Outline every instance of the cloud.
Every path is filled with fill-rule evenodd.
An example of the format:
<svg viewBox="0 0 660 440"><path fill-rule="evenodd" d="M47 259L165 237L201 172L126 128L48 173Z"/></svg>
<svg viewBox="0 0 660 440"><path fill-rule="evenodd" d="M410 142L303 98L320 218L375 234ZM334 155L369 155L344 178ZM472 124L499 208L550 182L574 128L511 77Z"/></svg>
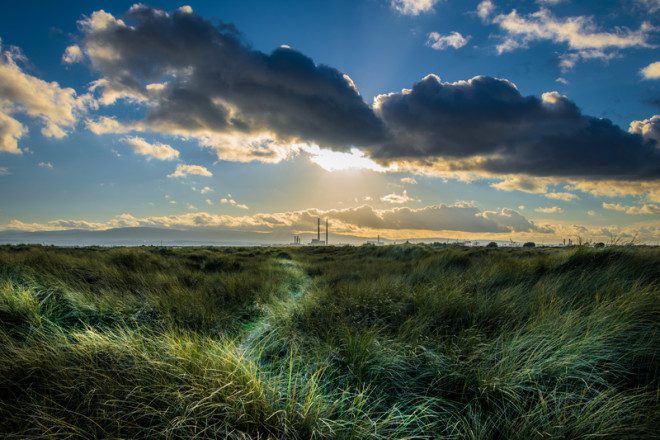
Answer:
<svg viewBox="0 0 660 440"><path fill-rule="evenodd" d="M603 202L602 205L604 209L617 211L625 213L631 215L645 215L660 214L660 206L650 203L639 206L629 206L623 205L619 203L611 203Z"/></svg>
<svg viewBox="0 0 660 440"><path fill-rule="evenodd" d="M546 196L544 197L557 200L567 201L571 201L579 199L579 198L576 194L565 192L556 192L552 193L548 193L544 195Z"/></svg>
<svg viewBox="0 0 660 440"><path fill-rule="evenodd" d="M232 198L231 194L228 194L227 197L220 199L220 203L223 204L228 204L237 208L246 210L250 208L247 205L239 203L236 200Z"/></svg>
<svg viewBox="0 0 660 440"><path fill-rule="evenodd" d="M62 62L66 64L70 64L77 63L82 61L84 57L82 51L78 45L73 45L68 47L67 47L62 57Z"/></svg>
<svg viewBox="0 0 660 440"><path fill-rule="evenodd" d="M656 148L660 148L660 115L655 115L650 118L642 120L631 121L628 132L640 135L645 139L652 140L655 142Z"/></svg>
<svg viewBox="0 0 660 440"><path fill-rule="evenodd" d="M205 187L198 189L196 187L192 187L193 191L196 191L200 193L201 194L207 194L214 191L213 190L213 189L208 186L205 186Z"/></svg>
<svg viewBox="0 0 660 440"><path fill-rule="evenodd" d="M89 129L96 134L149 132L193 139L226 161L276 163L302 153L326 170L334 171L355 168L386 172L397 171L464 179L504 179L493 186L501 189L516 182L510 179L546 179L553 182L603 181L636 182L654 180L660 173L657 144L652 136L622 130L609 120L583 115L575 103L554 91L539 96L523 96L511 81L481 76L452 83L443 82L435 75L429 75L402 92L378 95L371 106L365 103L351 77L331 67L317 64L292 48L280 47L268 54L252 49L233 26L223 23L215 25L186 8L168 12L136 4L122 19L98 10L81 22L80 48L99 77L91 87L101 103L107 104L125 100L138 108L136 120L124 121L105 116L85 121ZM582 20L577 20L572 29L585 40L606 38ZM612 33L615 42L636 35L634 31L620 30ZM587 44L571 38L569 47L581 47ZM482 4L492 15L494 5ZM570 22L549 16L560 24ZM594 46L580 50L602 50Z"/></svg>
<svg viewBox="0 0 660 440"><path fill-rule="evenodd" d="M197 136L197 140L200 145L213 151L220 160L239 162L247 162L258 161L264 163L277 163L287 159L301 152L304 145L296 142L287 142L278 140L277 134L256 132L241 134L237 133L231 134L213 134Z"/></svg>
<svg viewBox="0 0 660 440"><path fill-rule="evenodd" d="M18 145L18 140L26 134L28 130L25 126L15 119L0 110L0 152L4 152L14 154L21 154L22 152Z"/></svg>
<svg viewBox="0 0 660 440"><path fill-rule="evenodd" d="M589 180L584 180L580 181L573 181L566 186L566 189L580 191L591 194L597 197L614 197L643 196L650 201L660 203L660 183L658 180L650 181L623 181L603 180L599 181Z"/></svg>
<svg viewBox="0 0 660 440"><path fill-rule="evenodd" d="M403 177L405 178L401 178L400 181L405 184L413 184L411 185L417 184L417 182L415 178L411 177Z"/></svg>
<svg viewBox="0 0 660 440"><path fill-rule="evenodd" d="M645 79L660 79L660 61L656 61L643 68L640 72Z"/></svg>
<svg viewBox="0 0 660 440"><path fill-rule="evenodd" d="M198 165L178 164L174 172L167 176L170 177L176 178L181 177L185 177L189 175L196 175L208 177L212 176L212 173L208 169L203 166Z"/></svg>
<svg viewBox="0 0 660 440"><path fill-rule="evenodd" d="M660 203L660 182L656 180L644 181L630 181L605 179L601 180L568 178L562 180L567 191L577 191L587 193L597 197L625 197L632 196L643 197L651 201ZM497 179L496 183L491 183L490 186L503 191L519 191L528 193L545 195L548 191L548 186L558 184L557 179L544 177L537 177L516 175L500 176L489 175L487 179Z"/></svg>
<svg viewBox="0 0 660 440"><path fill-rule="evenodd" d="M380 198L381 201L392 204L403 204L412 201L416 201L412 197L408 196L407 192L405 189L402 194L391 193L384 196Z"/></svg>
<svg viewBox="0 0 660 440"><path fill-rule="evenodd" d="M554 16L552 12L542 7L538 11L528 14L519 14L515 9L507 14L502 14L492 17L491 22L499 26L504 33L500 43L496 47L498 53L503 53L526 47L532 42L545 40L560 44L565 44L571 52L562 56L560 66L565 70L573 67L579 60L592 59L608 60L619 55L605 51L630 48L649 48L654 47L649 41L649 37L655 29L650 22L643 22L637 31L626 28L617 28L612 31L603 31L598 28L592 17L580 16L561 18Z"/></svg>
<svg viewBox="0 0 660 440"><path fill-rule="evenodd" d="M27 133L27 129L10 115L17 114L25 115L39 120L42 126L41 132L42 136L57 138L65 137L68 131L72 129L77 122L79 115L85 111L88 103L88 97L78 97L73 89L60 87L57 82L46 82L25 72L20 64L27 61L26 57L15 47L5 50L0 43L0 151L15 154L20 154L21 150L17 142Z"/></svg>
<svg viewBox="0 0 660 440"><path fill-rule="evenodd" d="M6 175L10 175L9 168L4 166L0 166L0 176Z"/></svg>
<svg viewBox="0 0 660 440"><path fill-rule="evenodd" d="M81 21L82 32L81 46L93 69L102 76L95 83L94 91L101 94L100 101L109 104L119 99L127 99L146 107L145 119L132 123L136 129L157 131L176 135L211 138L215 135L243 135L257 133L273 135L276 142L289 143L301 138L324 145L354 145L374 142L382 137L383 129L380 121L362 99L353 82L348 76L331 67L316 64L303 54L290 48L280 47L268 55L252 49L243 41L235 28L227 24L214 25L193 12L180 10L167 12L137 3L125 15L126 22L103 11L97 11ZM163 84L159 90L150 90L148 86L155 83Z"/></svg>
<svg viewBox="0 0 660 440"><path fill-rule="evenodd" d="M537 212L548 214L551 214L562 213L563 209L559 207L555 206L551 207L539 207L534 210Z"/></svg>
<svg viewBox="0 0 660 440"><path fill-rule="evenodd" d="M426 44L430 47L436 50L443 50L449 47L453 47L455 49L461 48L467 44L471 37L469 35L465 37L458 32L453 32L446 35L442 35L437 32L433 32L429 33Z"/></svg>
<svg viewBox="0 0 660 440"><path fill-rule="evenodd" d="M416 16L423 13L427 13L433 11L434 6L440 0L391 0L390 3L391 7L403 15L407 15Z"/></svg>
<svg viewBox="0 0 660 440"><path fill-rule="evenodd" d="M576 52L572 52L560 55L559 58L559 66L563 73L572 69L579 61L590 60L600 60L605 62L622 57L618 52L609 52L599 49L585 49Z"/></svg>
<svg viewBox="0 0 660 440"><path fill-rule="evenodd" d="M506 32L507 37L500 47L502 52L519 47L524 47L530 42L540 40L548 40L558 43L564 43L571 49L577 50L592 49L643 47L654 47L647 41L654 28L649 22L644 22L637 31L621 28L611 32L599 31L592 17L580 16L570 17L563 19L556 17L547 9L542 8L536 12L522 16L514 9L508 14L501 14L493 18L493 22ZM507 43L512 46L507 48Z"/></svg>
<svg viewBox="0 0 660 440"><path fill-rule="evenodd" d="M519 191L534 194L541 194L546 193L548 185L552 183L551 179L522 176L516 175L518 176L509 176L497 182L491 184L490 186L496 189L504 191Z"/></svg>
<svg viewBox="0 0 660 440"><path fill-rule="evenodd" d="M215 215L204 212L197 212L178 215L158 216L139 218L126 213L104 222L91 222L83 220L56 220L45 223L26 223L16 219L0 227L5 229L36 230L88 229L97 230L121 227L135 227L142 226L189 229L202 228L218 228L249 231L260 233L278 231L312 232L316 230L316 218L321 217L328 218L332 223L334 233L369 236L378 231L389 231L389 235L395 236L399 233L407 235L416 235L415 231L427 231L430 235L449 231L484 234L532 233L547 234L552 232L550 228L539 226L526 219L515 210L481 211L475 206L468 204L446 205L432 205L416 209L406 207L378 210L367 205L337 210L325 210L311 209L300 211L273 213L261 213L248 216Z"/></svg>
<svg viewBox="0 0 660 440"><path fill-rule="evenodd" d="M660 0L636 0L637 3L642 7L646 9L649 13L654 14L660 11Z"/></svg>
<svg viewBox="0 0 660 440"><path fill-rule="evenodd" d="M52 163L48 162L39 162L38 165L39 167L47 169L53 169L53 167Z"/></svg>
<svg viewBox="0 0 660 440"><path fill-rule="evenodd" d="M113 117L103 116L96 119L97 120L87 119L85 122L85 124L90 131L95 134L100 135L114 133L126 133L134 130L132 128L123 124Z"/></svg>
<svg viewBox="0 0 660 440"><path fill-rule="evenodd" d="M625 132L608 120L583 115L573 102L556 92L544 93L542 97L522 96L514 84L506 80L480 76L467 81L443 82L435 75L428 75L408 90L376 96L374 107L390 131L390 140L371 148L371 157L383 160L421 160L427 162L442 158L450 171L484 171L496 174L524 174L542 177L580 177L626 179L633 180L660 177L660 153L654 142L635 134Z"/></svg>
<svg viewBox="0 0 660 440"><path fill-rule="evenodd" d="M355 169L366 169L378 172L386 172L387 168L377 163L360 150L356 148L351 148L350 152L335 151L327 149L323 149L316 145L303 145L299 148L308 155L311 161L327 171L337 171Z"/></svg>
<svg viewBox="0 0 660 440"><path fill-rule="evenodd" d="M477 14L481 19L482 21L487 22L495 9L494 3L490 0L483 0L478 4L477 9Z"/></svg>
<svg viewBox="0 0 660 440"><path fill-rule="evenodd" d="M135 136L136 137L127 137L121 140L126 144L130 146L136 153L149 158L154 158L160 160L173 160L178 158L180 154L179 151L166 144L158 143L150 143L144 140L143 138Z"/></svg>

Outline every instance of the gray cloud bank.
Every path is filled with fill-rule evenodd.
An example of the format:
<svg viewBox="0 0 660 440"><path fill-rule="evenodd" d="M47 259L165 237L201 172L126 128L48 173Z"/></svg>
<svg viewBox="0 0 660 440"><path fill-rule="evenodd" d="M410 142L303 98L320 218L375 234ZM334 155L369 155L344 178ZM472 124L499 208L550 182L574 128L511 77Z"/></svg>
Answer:
<svg viewBox="0 0 660 440"><path fill-rule="evenodd" d="M487 76L453 83L442 82L436 75L428 75L408 90L377 96L372 106L365 103L350 77L331 67L315 64L310 58L291 48L281 47L269 54L252 49L233 26L223 23L215 24L194 13L188 6L168 12L135 4L121 20L100 10L81 21L81 47L92 68L102 76L94 85L102 103L111 104L120 98L143 103L147 109L145 119L133 124L140 129L201 138L216 135L245 135L269 133L279 142L311 142L338 150L347 150L355 146L362 148L373 158L381 162L451 160L455 169L536 176L631 180L655 180L660 178L660 152L656 135L642 129L625 131L608 120L583 115L575 103L555 92L546 93L541 97L523 96L511 82Z"/></svg>

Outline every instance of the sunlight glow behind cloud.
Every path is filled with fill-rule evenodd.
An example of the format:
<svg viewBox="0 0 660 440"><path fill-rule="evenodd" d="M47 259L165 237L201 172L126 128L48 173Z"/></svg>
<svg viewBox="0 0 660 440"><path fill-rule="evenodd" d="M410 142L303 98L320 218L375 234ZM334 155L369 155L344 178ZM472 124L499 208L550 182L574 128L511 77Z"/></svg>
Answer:
<svg viewBox="0 0 660 440"><path fill-rule="evenodd" d="M308 145L303 147L303 151L308 154L311 161L327 171L364 170L370 170L378 172L394 171L392 169L382 166L366 156L366 154L357 148L353 148L348 152L340 152L321 148L317 145Z"/></svg>

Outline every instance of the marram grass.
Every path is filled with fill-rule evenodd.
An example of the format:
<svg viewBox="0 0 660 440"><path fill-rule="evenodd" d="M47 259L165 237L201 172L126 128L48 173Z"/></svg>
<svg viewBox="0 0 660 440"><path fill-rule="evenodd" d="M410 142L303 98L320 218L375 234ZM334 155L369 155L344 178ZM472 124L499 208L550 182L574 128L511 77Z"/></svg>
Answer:
<svg viewBox="0 0 660 440"><path fill-rule="evenodd" d="M659 389L660 248L644 247L541 249L492 249L426 245L381 247L275 248L169 248L63 249L33 246L0 247L0 438L51 438L74 439L110 438L347 439L658 439Z"/></svg>

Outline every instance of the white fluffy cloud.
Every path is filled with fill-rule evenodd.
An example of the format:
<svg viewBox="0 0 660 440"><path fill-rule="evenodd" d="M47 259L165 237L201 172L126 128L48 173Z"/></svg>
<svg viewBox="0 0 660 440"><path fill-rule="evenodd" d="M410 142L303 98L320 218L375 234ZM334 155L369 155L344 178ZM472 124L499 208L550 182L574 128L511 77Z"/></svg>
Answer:
<svg viewBox="0 0 660 440"><path fill-rule="evenodd" d="M464 47L468 42L470 40L470 36L464 36L458 32L454 31L446 35L442 35L437 32L432 32L428 34L427 41L426 45L436 50L442 50L446 49L450 47L457 49Z"/></svg>
<svg viewBox="0 0 660 440"><path fill-rule="evenodd" d="M438 0L391 0L390 3L391 7L400 13L404 15L408 15L415 16L424 13L431 12Z"/></svg>
<svg viewBox="0 0 660 440"><path fill-rule="evenodd" d="M645 79L660 79L660 61L656 61L643 68L640 72Z"/></svg>
<svg viewBox="0 0 660 440"><path fill-rule="evenodd" d="M27 133L27 128L18 121L0 110L0 152L4 152L14 154L21 154L22 152L18 145L18 140Z"/></svg>
<svg viewBox="0 0 660 440"><path fill-rule="evenodd" d="M573 181L568 184L567 189L580 191L591 194L597 197L614 197L641 196L653 202L660 203L660 182L656 181L621 181L605 180L599 181L585 180Z"/></svg>
<svg viewBox="0 0 660 440"><path fill-rule="evenodd" d="M86 110L89 100L87 96L78 97L72 88L62 88L57 82L46 82L25 72L19 64L26 61L25 57L16 47L5 50L0 45L0 151L17 154L21 152L18 142L27 132L27 128L11 116L15 114L22 114L39 120L42 126L41 133L45 137L63 138L76 124L81 113Z"/></svg>
<svg viewBox="0 0 660 440"><path fill-rule="evenodd" d="M237 208L246 210L250 208L246 205L238 202L230 195L232 194L227 194L227 196L223 198L220 199L220 203L223 204L227 204Z"/></svg>
<svg viewBox="0 0 660 440"><path fill-rule="evenodd" d="M654 204L648 203L643 204L640 206L631 206L623 205L619 203L609 203L603 202L602 206L604 209L617 211L622 212L631 215L645 215L660 214L660 206Z"/></svg>
<svg viewBox="0 0 660 440"><path fill-rule="evenodd" d="M84 56L81 48L77 45L73 45L68 47L67 47L62 57L62 61L66 64L71 64L76 63L82 61Z"/></svg>
<svg viewBox="0 0 660 440"><path fill-rule="evenodd" d="M551 214L562 213L563 209L559 207L555 206L551 207L540 207L535 209L536 213L537 212L548 214Z"/></svg>
<svg viewBox="0 0 660 440"><path fill-rule="evenodd" d="M176 178L181 177L185 177L189 175L196 175L208 177L212 176L212 174L206 167L198 165L178 164L174 172L167 176L170 177Z"/></svg>
<svg viewBox="0 0 660 440"><path fill-rule="evenodd" d="M494 3L490 0L483 0L478 4L477 9L477 14L481 19L483 21L488 21L491 15L495 9Z"/></svg>
<svg viewBox="0 0 660 440"><path fill-rule="evenodd" d="M148 158L153 158L161 160L173 160L179 157L179 151L166 144L158 143L150 143L144 140L143 138L135 136L136 137L128 137L123 139L123 142L128 145L138 154L145 156Z"/></svg>
<svg viewBox="0 0 660 440"><path fill-rule="evenodd" d="M567 201L571 201L579 199L579 198L576 194L565 192L554 192L550 193L546 193L544 197L557 200Z"/></svg>
<svg viewBox="0 0 660 440"><path fill-rule="evenodd" d="M119 122L116 118L112 117L103 116L94 120L89 118L85 122L86 127L93 133L98 135L109 134L116 134L127 133L134 130L133 128Z"/></svg>
<svg viewBox="0 0 660 440"><path fill-rule="evenodd" d="M201 188L192 187L193 191L199 192L201 194L207 194L214 191L213 190L213 189L208 186L205 186Z"/></svg>
<svg viewBox="0 0 660 440"><path fill-rule="evenodd" d="M655 115L647 119L632 121L630 124L628 132L641 135L644 138L654 141L657 149L660 149L660 115Z"/></svg>
<svg viewBox="0 0 660 440"><path fill-rule="evenodd" d="M402 194L392 193L386 195L380 198L381 201L391 204L403 204L412 201L416 200L408 195L405 189Z"/></svg>
<svg viewBox="0 0 660 440"><path fill-rule="evenodd" d="M562 18L555 17L548 9L542 8L538 11L527 15L520 15L515 9L508 14L501 14L493 18L493 22L506 32L507 38L499 48L502 52L524 46L530 42L538 40L549 40L559 43L565 43L571 49L578 50L616 48L645 47L651 47L648 38L654 27L648 22L642 23L638 30L620 29L609 32L599 30L591 17L581 16Z"/></svg>
<svg viewBox="0 0 660 440"><path fill-rule="evenodd" d="M497 182L491 184L490 186L501 191L519 191L534 194L542 194L546 192L548 185L552 183L551 179L518 175L511 175L513 176L508 176Z"/></svg>
<svg viewBox="0 0 660 440"><path fill-rule="evenodd" d="M515 9L507 14L500 14L492 16L494 5L490 1L479 4L478 14L481 18L499 26L504 33L501 42L496 46L498 53L503 53L527 47L531 42L545 40L566 45L571 52L560 56L560 66L565 70L572 68L579 60L598 59L607 61L619 55L611 50L631 48L647 48L654 47L649 41L649 37L656 28L649 22L643 22L637 30L625 28L617 28L610 31L602 30L597 26L592 17L586 16L576 16L563 18L557 17L547 8L541 7L538 11L528 14L519 14Z"/></svg>

